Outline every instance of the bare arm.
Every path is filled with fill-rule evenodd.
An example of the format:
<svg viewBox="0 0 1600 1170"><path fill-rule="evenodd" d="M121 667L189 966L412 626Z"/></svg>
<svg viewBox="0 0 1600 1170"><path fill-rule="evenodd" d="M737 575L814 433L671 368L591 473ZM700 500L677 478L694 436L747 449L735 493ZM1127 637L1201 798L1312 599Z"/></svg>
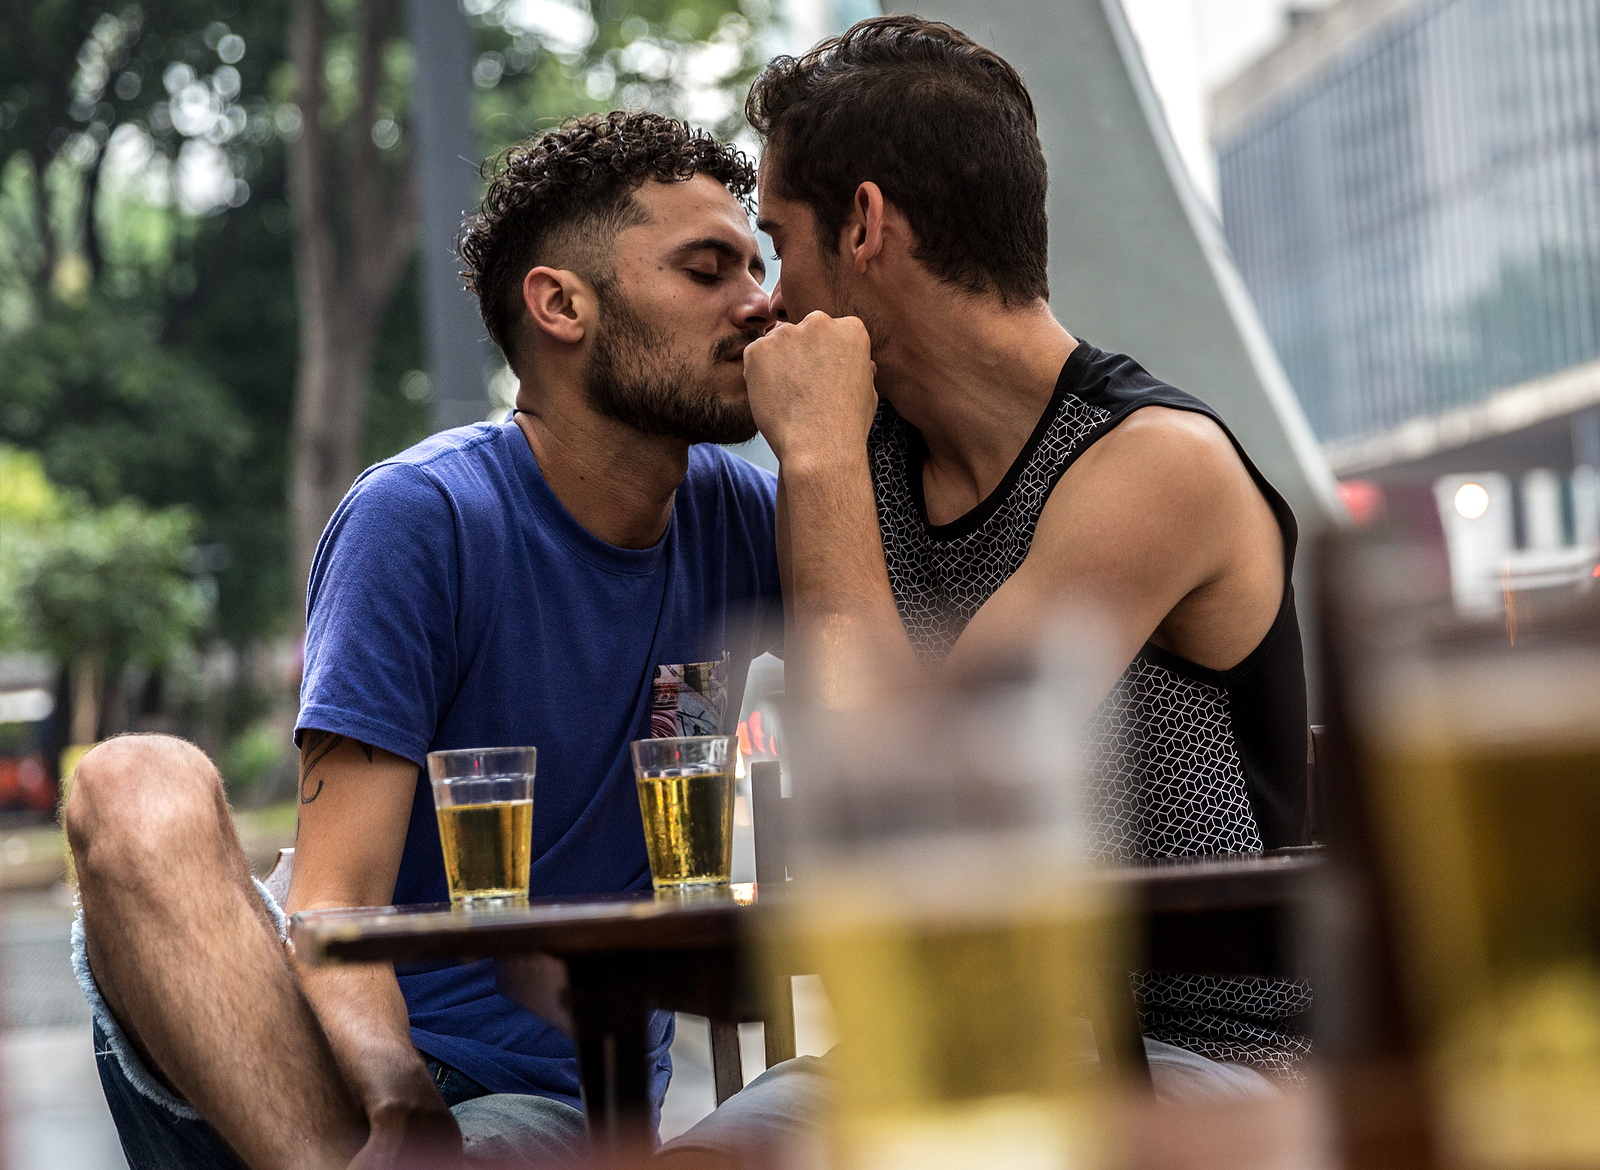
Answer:
<svg viewBox="0 0 1600 1170"><path fill-rule="evenodd" d="M745 350L746 370L756 417L780 461L777 532L787 623L786 668L800 672L798 690L830 703L867 678L889 679L915 671L916 659L901 623L887 574L865 443L878 400L871 379L870 342L860 320L813 313L801 325L783 326ZM810 350L823 358L807 357L813 385L801 389L789 376L800 353Z"/></svg>
<svg viewBox="0 0 1600 1170"><path fill-rule="evenodd" d="M1223 431L1204 415L1154 406L1137 411L1093 446L1065 472L1045 505L1024 563L979 610L956 644L949 661L954 668L995 648L1025 644L1051 615L1066 610L1090 615L1107 641L1102 683L1107 690L1148 640L1210 669L1227 669L1245 658L1269 631L1282 600L1283 542L1275 517Z"/></svg>
<svg viewBox="0 0 1600 1170"><path fill-rule="evenodd" d="M416 765L403 758L338 735L308 729L303 738L295 864L286 910L387 904L393 895L416 785ZM372 1135L353 1167L387 1165L400 1149L459 1151L460 1133L411 1039L407 1009L392 967L378 964L312 968L296 962L297 973L343 1074L367 1115Z"/></svg>
<svg viewBox="0 0 1600 1170"><path fill-rule="evenodd" d="M985 603L960 637L950 659L953 667L1032 641L1042 622L1064 607L1090 614L1107 635L1106 690L1148 639L1206 666L1223 669L1243 659L1271 626L1282 592L1282 545L1275 518L1224 433L1209 418L1153 406L1135 413L1086 452L1063 476L1042 513L1029 554L1020 569ZM785 597L791 609L791 662L803 663L805 691L826 699L833 679L907 675L915 662L889 586L864 440L877 399L870 386L869 342L861 322L813 314L798 326L780 326L745 353L752 407L781 464L779 511L780 564L786 554Z"/></svg>

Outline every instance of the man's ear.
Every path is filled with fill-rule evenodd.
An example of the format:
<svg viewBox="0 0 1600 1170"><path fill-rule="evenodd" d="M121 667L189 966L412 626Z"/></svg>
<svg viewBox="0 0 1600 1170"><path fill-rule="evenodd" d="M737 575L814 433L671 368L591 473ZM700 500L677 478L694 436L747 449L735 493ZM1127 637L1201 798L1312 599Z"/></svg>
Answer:
<svg viewBox="0 0 1600 1170"><path fill-rule="evenodd" d="M884 245L885 202L880 187L869 181L859 184L852 201L851 212L845 226L845 257L858 274L864 274L868 263L882 252Z"/></svg>
<svg viewBox="0 0 1600 1170"><path fill-rule="evenodd" d="M532 269L525 275L522 288L524 302L534 326L554 340L569 344L577 344L585 338L594 323L597 305L593 290L586 280L569 270L540 266Z"/></svg>

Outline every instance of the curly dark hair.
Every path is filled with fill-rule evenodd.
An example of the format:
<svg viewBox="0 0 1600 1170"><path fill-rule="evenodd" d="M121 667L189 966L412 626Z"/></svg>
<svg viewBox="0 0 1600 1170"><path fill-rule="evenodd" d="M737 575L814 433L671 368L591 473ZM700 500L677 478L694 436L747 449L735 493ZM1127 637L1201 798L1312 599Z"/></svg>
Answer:
<svg viewBox="0 0 1600 1170"><path fill-rule="evenodd" d="M805 203L814 212L820 247L833 253L859 183L872 181L905 216L918 241L916 257L944 282L974 293L999 295L1006 304L1023 304L1048 296L1047 263L1046 170L1033 103L1019 74L1007 61L950 26L908 14L865 19L799 57L776 57L752 85L744 112L766 144L769 178L780 196Z"/></svg>
<svg viewBox="0 0 1600 1170"><path fill-rule="evenodd" d="M748 210L756 179L753 162L741 151L688 124L655 113L619 111L572 118L484 163L483 174L490 181L479 214L467 220L457 241L466 287L478 297L481 314L490 335L514 366L517 328L525 313L521 289L526 272L542 263L569 268L600 286L612 280L610 247L620 229L645 221L635 195L647 179L679 183L702 173L722 183Z"/></svg>

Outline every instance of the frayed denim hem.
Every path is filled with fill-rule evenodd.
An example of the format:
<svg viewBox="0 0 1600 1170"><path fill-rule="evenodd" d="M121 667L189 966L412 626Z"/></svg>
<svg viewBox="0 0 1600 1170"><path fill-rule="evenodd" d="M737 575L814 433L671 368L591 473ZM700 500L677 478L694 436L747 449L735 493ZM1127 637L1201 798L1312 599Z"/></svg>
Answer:
<svg viewBox="0 0 1600 1170"><path fill-rule="evenodd" d="M141 1095L180 1118L188 1120L202 1120L200 1113L161 1085L142 1063L106 1003L90 969L87 954L83 913L80 905L71 932L73 970L81 990L89 1004L94 1022L105 1037L109 1054L115 1057L127 1080ZM251 878L272 920L281 941L287 937L287 918L277 901L260 881Z"/></svg>

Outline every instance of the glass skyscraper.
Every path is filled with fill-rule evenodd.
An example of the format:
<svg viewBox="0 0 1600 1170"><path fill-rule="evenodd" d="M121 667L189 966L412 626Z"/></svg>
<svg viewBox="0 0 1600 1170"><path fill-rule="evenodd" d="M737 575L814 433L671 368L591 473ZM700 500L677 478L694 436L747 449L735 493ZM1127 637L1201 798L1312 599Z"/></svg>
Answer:
<svg viewBox="0 0 1600 1170"><path fill-rule="evenodd" d="M1600 0L1418 0L1394 3L1385 18L1300 68L1289 85L1280 82L1243 101L1216 130L1223 225L1241 271L1315 431L1325 443L1359 439L1600 356Z"/></svg>

